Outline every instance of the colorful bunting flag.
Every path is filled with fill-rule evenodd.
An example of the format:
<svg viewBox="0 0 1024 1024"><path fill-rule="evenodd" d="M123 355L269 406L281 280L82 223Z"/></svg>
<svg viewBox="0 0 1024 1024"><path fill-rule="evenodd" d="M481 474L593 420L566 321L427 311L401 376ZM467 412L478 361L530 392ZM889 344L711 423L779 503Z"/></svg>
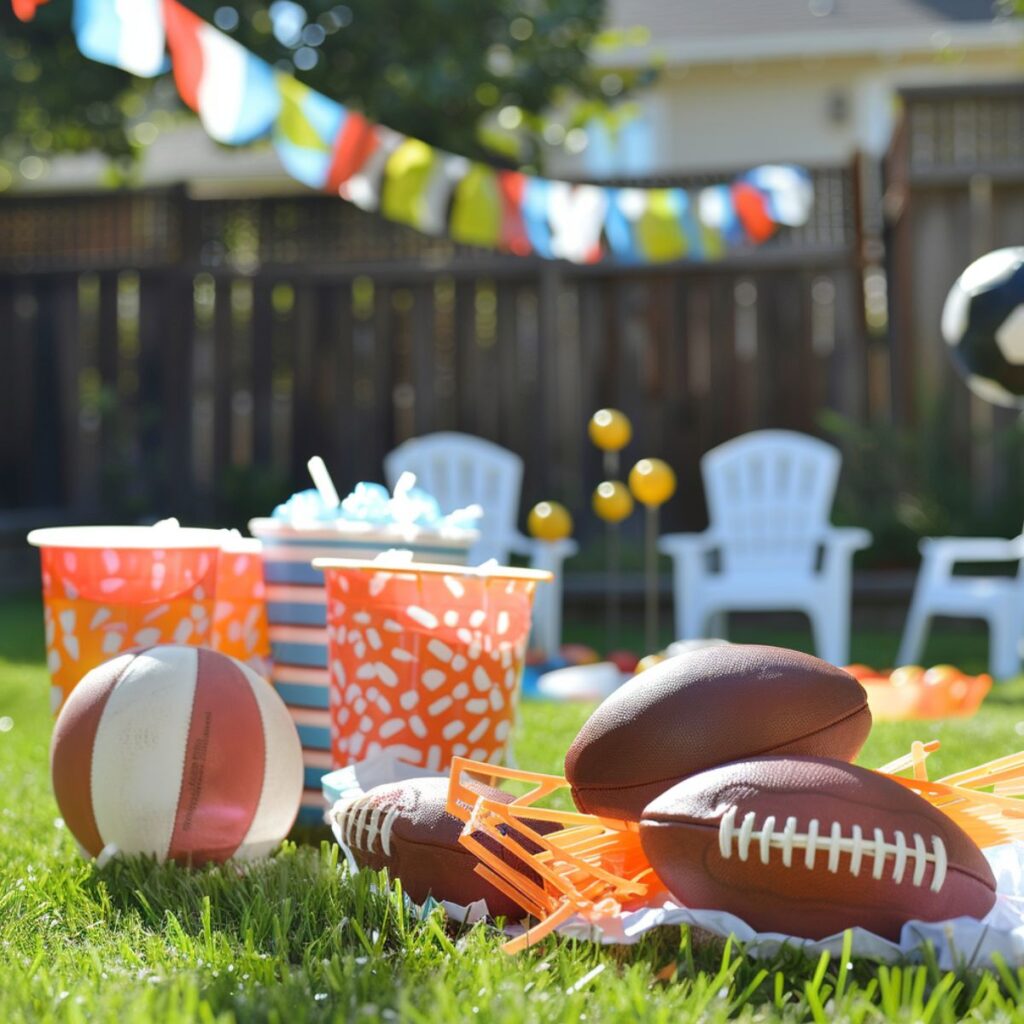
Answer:
<svg viewBox="0 0 1024 1024"><path fill-rule="evenodd" d="M683 229L682 217L688 201L685 192L678 188L650 189L646 208L637 223L636 234L639 249L647 262L661 262L680 259L688 254L688 241Z"/></svg>
<svg viewBox="0 0 1024 1024"><path fill-rule="evenodd" d="M776 224L769 214L767 199L764 193L743 180L731 184L731 196L738 219L742 224L748 237L756 243L764 242L773 235L776 229Z"/></svg>
<svg viewBox="0 0 1024 1024"><path fill-rule="evenodd" d="M411 226L429 234L440 234L445 230L448 202L455 185L465 176L470 163L464 158L445 153L419 140L407 138L392 152L385 169L385 182L381 211L385 217Z"/></svg>
<svg viewBox="0 0 1024 1024"><path fill-rule="evenodd" d="M503 170L498 172L497 180L501 201L501 219L500 242L502 248L517 255L529 255L532 249L523 214L523 202L528 180L521 172Z"/></svg>
<svg viewBox="0 0 1024 1024"><path fill-rule="evenodd" d="M533 252L546 259L554 258L551 243L551 231L548 218L548 210L550 201L551 183L545 179L527 176L522 196L521 214L525 232Z"/></svg>
<svg viewBox="0 0 1024 1024"><path fill-rule="evenodd" d="M353 176L359 172L379 145L377 126L366 120L359 112L351 111L345 119L335 140L325 188L330 192L340 194L343 187Z"/></svg>
<svg viewBox="0 0 1024 1024"><path fill-rule="evenodd" d="M376 124L269 65L175 0L74 0L74 32L83 55L150 78L170 65L182 100L197 113L210 136L226 144L243 144L269 135L287 173L312 188L321 189L427 233L447 232L457 241L520 254L592 263L606 256L628 263L718 259L731 247L765 242L781 225L796 226L806 223L813 200L813 185L805 170L780 164L754 168L731 183L710 186L692 193L679 188L617 188L550 180L476 163ZM11 0L15 13L26 21L44 0Z"/></svg>
<svg viewBox="0 0 1024 1024"><path fill-rule="evenodd" d="M182 100L198 114L205 129L216 141L234 145L250 142L267 134L275 122L280 106L280 99L272 68L229 37L204 21L176 0L162 0L167 44L171 54L175 82Z"/></svg>
<svg viewBox="0 0 1024 1024"><path fill-rule="evenodd" d="M276 78L280 96L280 107L273 133L275 148L286 171L293 177L314 189L323 189L326 185L332 162L332 147L346 117L346 111L340 104L311 89L290 75L278 73Z"/></svg>
<svg viewBox="0 0 1024 1024"><path fill-rule="evenodd" d="M73 26L79 51L90 59L120 68L140 77L153 77L168 70L165 48L165 39L160 0L75 0L73 11Z"/></svg>
<svg viewBox="0 0 1024 1024"><path fill-rule="evenodd" d="M37 8L49 0L12 0L12 7L15 14L21 21L28 22L34 19Z"/></svg>
<svg viewBox="0 0 1024 1024"><path fill-rule="evenodd" d="M487 247L496 247L501 239L502 217L502 200L495 169L480 163L471 162L465 175L455 188L449 227L452 238L459 242Z"/></svg>
<svg viewBox="0 0 1024 1024"><path fill-rule="evenodd" d="M366 158L338 187L338 193L344 198L367 211L376 211L379 205L384 170L391 155L408 138L402 134L378 125L373 125L374 143Z"/></svg>
<svg viewBox="0 0 1024 1024"><path fill-rule="evenodd" d="M608 189L599 186L589 185L574 185L565 182L553 181L549 183L548 219L551 229L551 250L554 256L581 263L597 262L602 256L600 241L608 200Z"/></svg>
<svg viewBox="0 0 1024 1024"><path fill-rule="evenodd" d="M814 199L813 183L808 173L801 168L784 165L762 165L744 174L741 178L763 193L767 197L769 215L777 224L798 227L807 222Z"/></svg>

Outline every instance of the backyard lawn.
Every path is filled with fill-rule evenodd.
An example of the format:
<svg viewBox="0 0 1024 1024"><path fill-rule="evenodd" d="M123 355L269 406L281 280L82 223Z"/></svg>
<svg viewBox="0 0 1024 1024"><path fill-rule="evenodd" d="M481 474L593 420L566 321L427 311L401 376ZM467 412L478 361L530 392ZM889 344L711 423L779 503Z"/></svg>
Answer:
<svg viewBox="0 0 1024 1024"><path fill-rule="evenodd" d="M80 858L51 797L47 766L50 719L39 606L29 599L0 603L0 945L5 967L0 985L0 1021L90 1020L153 1021L457 1020L770 1020L1023 1018L1024 973L943 975L931 966L879 969L868 963L809 962L792 953L767 963L748 959L737 946L669 929L630 949L599 949L589 944L550 940L514 959L499 951L500 936L493 928L451 929L437 913L421 922L377 876L348 877L330 841L289 845L269 862L242 875L232 867L191 872L141 861L115 863L101 872ZM939 738L944 747L930 762L940 774L1024 747L1024 684L1023 680L1000 687L970 723L877 725L860 760L871 767L906 751L912 738ZM590 707L533 703L523 706L517 754L523 767L559 772L561 757ZM952 661L975 671L984 667L984 641L978 635L944 631L929 651L929 661ZM855 637L854 658L879 665L891 662L897 637L882 632ZM749 631L736 639L793 642L788 635ZM594 632L570 621L569 639L588 640Z"/></svg>

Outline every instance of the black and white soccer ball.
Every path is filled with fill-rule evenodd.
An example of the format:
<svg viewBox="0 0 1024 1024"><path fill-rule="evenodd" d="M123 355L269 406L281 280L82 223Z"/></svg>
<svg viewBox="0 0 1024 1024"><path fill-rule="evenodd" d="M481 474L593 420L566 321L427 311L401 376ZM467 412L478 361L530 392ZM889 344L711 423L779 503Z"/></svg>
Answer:
<svg viewBox="0 0 1024 1024"><path fill-rule="evenodd" d="M941 330L955 365L973 392L984 400L1004 406L1024 407L1024 246L994 250L979 258L967 267L953 285L944 304L941 321Z"/></svg>

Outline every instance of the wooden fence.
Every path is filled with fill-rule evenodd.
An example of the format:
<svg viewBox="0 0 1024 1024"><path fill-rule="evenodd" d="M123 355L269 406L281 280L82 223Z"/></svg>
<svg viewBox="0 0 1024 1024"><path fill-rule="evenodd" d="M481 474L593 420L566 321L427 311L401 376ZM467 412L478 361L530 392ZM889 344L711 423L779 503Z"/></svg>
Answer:
<svg viewBox="0 0 1024 1024"><path fill-rule="evenodd" d="M1001 503L1024 497L1020 484L1024 473L1024 446L999 444L1000 434L1008 435L1018 419L1017 411L999 408L973 396L957 376L938 332L942 306L950 286L968 263L991 249L1024 244L1024 86L1013 85L976 88L909 90L903 94L904 116L887 161L888 185L884 202L889 222L893 414L902 423L919 428L939 413L945 421L949 464L964 472L975 508L981 517ZM1024 501L1008 522L998 524L1003 529L1015 529L1024 517Z"/></svg>
<svg viewBox="0 0 1024 1024"><path fill-rule="evenodd" d="M322 453L344 489L360 479L381 479L381 457L403 438L428 431L454 428L488 437L520 453L526 461L523 508L544 497L558 498L582 513L601 474L600 460L586 439L586 419L599 405L616 405L634 418L635 438L624 460L660 455L680 472L680 495L665 512L670 525L699 526L704 515L697 465L702 450L758 425L817 431L817 412L826 405L858 418L868 403L866 348L855 232L855 176L847 168L815 172L816 204L813 222L764 246L715 265L633 269L571 266L488 254L421 237L326 197L226 201L189 199L183 192L6 199L0 209L0 507L65 506L84 516L177 514L191 519L238 518L305 484L305 459Z"/></svg>

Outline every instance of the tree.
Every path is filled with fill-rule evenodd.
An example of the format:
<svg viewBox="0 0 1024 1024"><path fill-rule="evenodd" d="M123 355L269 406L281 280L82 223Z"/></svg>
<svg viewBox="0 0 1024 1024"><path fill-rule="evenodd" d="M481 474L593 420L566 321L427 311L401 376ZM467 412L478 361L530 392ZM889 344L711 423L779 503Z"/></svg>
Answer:
<svg viewBox="0 0 1024 1024"><path fill-rule="evenodd" d="M579 127L593 116L614 116L610 107L651 74L621 74L595 69L589 56L600 43L605 0L347 0L341 4L327 0L259 2L255 0L186 0L188 6L272 64L294 73L309 85L392 128L461 154L538 169L546 143L579 148L585 141ZM69 4L58 0L41 8L31 24L16 22L5 0L0 2L0 154L18 160L33 152L65 152L97 148L116 158L129 158L155 134L152 113L176 107L166 88L88 61L77 53L71 33Z"/></svg>

